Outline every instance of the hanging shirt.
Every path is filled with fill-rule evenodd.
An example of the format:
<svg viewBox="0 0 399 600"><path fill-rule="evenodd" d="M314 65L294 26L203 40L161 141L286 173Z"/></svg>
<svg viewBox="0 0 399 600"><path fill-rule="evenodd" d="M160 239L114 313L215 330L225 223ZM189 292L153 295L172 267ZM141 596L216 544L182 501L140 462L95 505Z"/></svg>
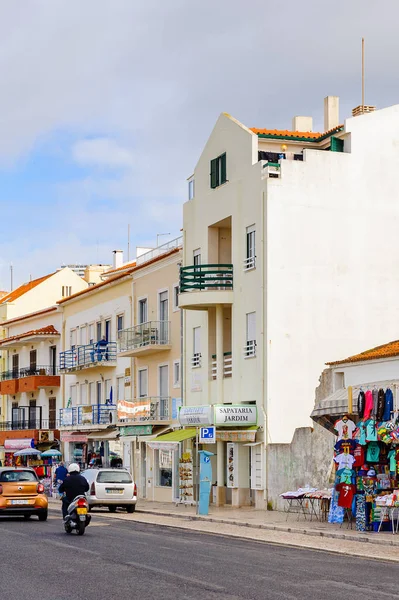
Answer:
<svg viewBox="0 0 399 600"><path fill-rule="evenodd" d="M385 404L383 418L384 421L389 421L391 418L391 414L393 411L393 396L392 389L388 388L385 393Z"/></svg>
<svg viewBox="0 0 399 600"><path fill-rule="evenodd" d="M361 418L362 419L364 415L365 405L365 395L363 391L360 391L358 396L357 405L357 410L359 418Z"/></svg>
<svg viewBox="0 0 399 600"><path fill-rule="evenodd" d="M359 468L364 464L364 448L359 444L354 451L353 455L355 459L354 465L352 466Z"/></svg>
<svg viewBox="0 0 399 600"><path fill-rule="evenodd" d="M396 450L392 450L388 453L389 465L389 469L391 473L396 473L397 464L396 461L396 455L397 451Z"/></svg>
<svg viewBox="0 0 399 600"><path fill-rule="evenodd" d="M366 445L366 426L365 421L361 420L363 421L359 421L357 425L358 429L358 433L357 440L358 438L358 443L363 446Z"/></svg>
<svg viewBox="0 0 399 600"><path fill-rule="evenodd" d="M351 508L356 488L354 485L344 484L346 483L341 483L336 486L336 488L339 493L338 502L338 506L349 509Z"/></svg>
<svg viewBox="0 0 399 600"><path fill-rule="evenodd" d="M341 440L336 443L334 447L334 450L339 454L343 452L353 454L355 449L356 448L358 444L356 440L352 439L348 440Z"/></svg>
<svg viewBox="0 0 399 600"><path fill-rule="evenodd" d="M377 389L373 389L372 392L372 398L373 402L372 413L371 411L372 416L376 416L377 415L378 399L378 393Z"/></svg>
<svg viewBox="0 0 399 600"><path fill-rule="evenodd" d="M337 455L334 459L334 460L338 466L338 469L343 469L347 468L352 469L352 467L355 461L355 459L351 454L345 453L344 453Z"/></svg>
<svg viewBox="0 0 399 600"><path fill-rule="evenodd" d="M385 407L385 392L381 387L378 392L377 410L376 415L378 421L381 421L383 418Z"/></svg>
<svg viewBox="0 0 399 600"><path fill-rule="evenodd" d="M368 444L367 451L367 455L366 459L367 463L378 463L380 454L380 450L379 446L377 442L371 442Z"/></svg>
<svg viewBox="0 0 399 600"><path fill-rule="evenodd" d="M369 419L366 423L366 438L367 442L376 442L378 438L376 421L372 419Z"/></svg>
<svg viewBox="0 0 399 600"><path fill-rule="evenodd" d="M342 419L337 421L334 425L334 429L338 432L338 442L342 439L352 439L356 426L354 422L348 419Z"/></svg>
<svg viewBox="0 0 399 600"><path fill-rule="evenodd" d="M352 469L346 468L342 470L341 471L338 477L339 477L339 483L345 483L349 484L353 483L355 475L355 473Z"/></svg>
<svg viewBox="0 0 399 600"><path fill-rule="evenodd" d="M364 420L368 420L371 415L373 407L373 401L372 392L368 389L365 394L365 403Z"/></svg>

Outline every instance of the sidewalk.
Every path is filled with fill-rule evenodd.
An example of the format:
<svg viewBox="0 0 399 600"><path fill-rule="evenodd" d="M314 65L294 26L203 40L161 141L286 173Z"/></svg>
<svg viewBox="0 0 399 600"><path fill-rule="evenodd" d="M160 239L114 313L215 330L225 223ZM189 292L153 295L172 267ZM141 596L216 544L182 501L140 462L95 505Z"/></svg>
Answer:
<svg viewBox="0 0 399 600"><path fill-rule="evenodd" d="M139 500L134 515L121 510L111 515L105 508L93 511L95 518L109 517L113 519L173 527L199 532L218 534L250 540L339 553L354 556L399 562L399 537L389 532L377 533L360 533L353 529L347 528L347 522L340 526L300 516L299 521L296 514L290 514L287 521L287 513L276 511L263 511L250 508L235 509L228 507L210 507L209 516L197 516L195 507ZM50 499L51 508L60 508L60 500Z"/></svg>

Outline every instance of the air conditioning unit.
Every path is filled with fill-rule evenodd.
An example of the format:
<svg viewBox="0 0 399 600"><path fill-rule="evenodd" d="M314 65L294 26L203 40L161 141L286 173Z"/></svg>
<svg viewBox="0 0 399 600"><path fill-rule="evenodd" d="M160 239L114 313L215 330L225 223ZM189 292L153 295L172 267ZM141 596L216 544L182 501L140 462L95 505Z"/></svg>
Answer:
<svg viewBox="0 0 399 600"><path fill-rule="evenodd" d="M39 431L39 443L49 443L54 441L54 432L52 431Z"/></svg>
<svg viewBox="0 0 399 600"><path fill-rule="evenodd" d="M117 416L116 411L110 411L109 414L109 423L112 424L116 424L117 418Z"/></svg>

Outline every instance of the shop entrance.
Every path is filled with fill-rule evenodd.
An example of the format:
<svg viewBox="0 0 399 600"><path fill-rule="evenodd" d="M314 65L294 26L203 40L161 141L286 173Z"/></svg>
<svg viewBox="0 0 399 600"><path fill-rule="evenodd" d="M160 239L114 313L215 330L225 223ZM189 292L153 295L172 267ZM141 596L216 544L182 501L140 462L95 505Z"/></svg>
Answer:
<svg viewBox="0 0 399 600"><path fill-rule="evenodd" d="M141 446L141 494L143 499L147 498L146 488L147 472L147 447L146 443L142 443Z"/></svg>

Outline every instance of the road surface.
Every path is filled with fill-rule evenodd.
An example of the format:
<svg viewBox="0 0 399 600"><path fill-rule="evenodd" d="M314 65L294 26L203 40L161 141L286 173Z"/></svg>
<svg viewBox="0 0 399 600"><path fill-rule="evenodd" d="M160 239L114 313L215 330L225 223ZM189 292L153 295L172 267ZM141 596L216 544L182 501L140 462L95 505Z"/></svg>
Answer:
<svg viewBox="0 0 399 600"><path fill-rule="evenodd" d="M397 565L330 554L185 531L177 529L117 520L94 513L92 523L83 537L67 536L63 531L61 520L53 511L47 523L41 523L34 518L26 522L17 518L0 520L1 561L0 568L0 596L9 600L30 600L35 597L44 600L172 600L335 600L342 598L361 600L378 597L383 600L396 599L398 595Z"/></svg>

